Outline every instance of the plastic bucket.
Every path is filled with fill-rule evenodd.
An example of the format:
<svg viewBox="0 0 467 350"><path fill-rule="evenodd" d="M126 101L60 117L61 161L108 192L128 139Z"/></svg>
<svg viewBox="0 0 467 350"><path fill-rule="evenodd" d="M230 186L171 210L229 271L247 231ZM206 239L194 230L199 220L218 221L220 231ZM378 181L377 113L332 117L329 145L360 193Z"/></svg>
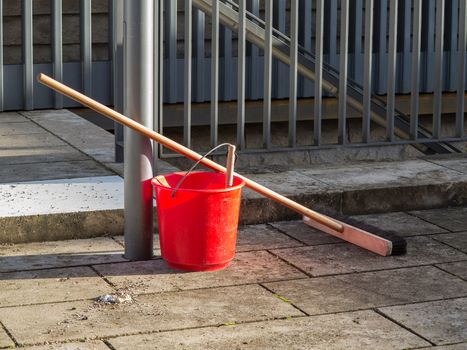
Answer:
<svg viewBox="0 0 467 350"><path fill-rule="evenodd" d="M155 191L157 210L159 234L162 258L173 268L194 271L207 271L221 269L227 266L234 257L238 224L241 192L244 183L239 177L234 177L233 187L225 188L225 175L220 173L200 172L190 172L176 190L174 189L185 174L185 172L156 176L152 181Z"/></svg>

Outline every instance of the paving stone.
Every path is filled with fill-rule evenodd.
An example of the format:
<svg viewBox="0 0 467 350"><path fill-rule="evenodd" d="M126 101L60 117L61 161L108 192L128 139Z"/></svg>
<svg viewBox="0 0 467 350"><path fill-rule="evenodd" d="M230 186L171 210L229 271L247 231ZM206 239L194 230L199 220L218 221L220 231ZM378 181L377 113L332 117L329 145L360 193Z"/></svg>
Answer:
<svg viewBox="0 0 467 350"><path fill-rule="evenodd" d="M96 340L96 341L81 342L71 343L53 344L49 344L41 346L29 346L23 347L20 349L29 350L109 350L109 348L101 341Z"/></svg>
<svg viewBox="0 0 467 350"><path fill-rule="evenodd" d="M380 308L379 310L393 319L419 334L437 345L448 344L467 341L467 298L429 302L417 304L399 306Z"/></svg>
<svg viewBox="0 0 467 350"><path fill-rule="evenodd" d="M42 163L18 164L13 164L6 167L0 167L0 178L2 183L45 180L71 178L80 178L98 176L104 176L115 175L115 174L98 163L92 160L83 160L79 161L58 162Z"/></svg>
<svg viewBox="0 0 467 350"><path fill-rule="evenodd" d="M127 349L185 349L201 350L224 349L262 349L266 350L299 349L312 349L319 350L338 349L355 350L376 349L380 350L393 349L406 349L430 344L395 324L371 311L358 312L298 318L211 328L194 329L164 333L158 333L115 338L108 340L116 350Z"/></svg>
<svg viewBox="0 0 467 350"><path fill-rule="evenodd" d="M33 148L24 148L0 149L0 166L4 166L14 164L37 163L63 162L81 160L89 160L89 157L85 155L81 152L67 145L57 146ZM48 166L43 164L42 164L42 166Z"/></svg>
<svg viewBox="0 0 467 350"><path fill-rule="evenodd" d="M467 253L467 232L455 232L457 233L453 233L441 234L432 236L432 238L436 240L444 243L450 246L458 249L466 253Z"/></svg>
<svg viewBox="0 0 467 350"><path fill-rule="evenodd" d="M467 231L467 208L463 207L456 207L454 208L445 208L428 210L418 211L414 211L410 213L415 215L427 221L451 231Z"/></svg>
<svg viewBox="0 0 467 350"><path fill-rule="evenodd" d="M303 244L281 233L277 230L266 225L250 225L248 226L243 226L239 227L237 237L237 251L259 250L301 246Z"/></svg>
<svg viewBox="0 0 467 350"><path fill-rule="evenodd" d="M43 270L22 272L4 273L0 273L0 307L64 301L92 298L105 294L112 293L113 289L99 276L90 267L75 267L70 268Z"/></svg>
<svg viewBox="0 0 467 350"><path fill-rule="evenodd" d="M441 346L429 347L425 347L419 349L421 350L459 350L463 350L467 349L467 343L460 343L458 344Z"/></svg>
<svg viewBox="0 0 467 350"><path fill-rule="evenodd" d="M20 114L15 112L4 112L0 113L0 123L4 123L19 122L29 122L29 120L24 117Z"/></svg>
<svg viewBox="0 0 467 350"><path fill-rule="evenodd" d="M94 266L99 273L104 276L118 288L130 288L135 293L151 293L164 291L193 289L254 283L306 277L307 276L266 251L257 251L255 252L243 252L237 253L234 260L230 266L223 270L208 272L188 272L170 269L162 259L148 261L98 265Z"/></svg>
<svg viewBox="0 0 467 350"><path fill-rule="evenodd" d="M409 236L430 234L447 232L446 230L423 220L403 212L393 212L395 213L381 214L377 214L354 216L353 218L374 226L383 230L390 230L395 232L402 236Z"/></svg>
<svg viewBox="0 0 467 350"><path fill-rule="evenodd" d="M467 173L467 159L466 159L464 154L463 154L459 156L450 155L447 159L443 156L438 159L434 159L430 157L428 160L431 162L450 169L465 173Z"/></svg>
<svg viewBox="0 0 467 350"><path fill-rule="evenodd" d="M15 345L11 338L8 335L2 328L0 325L0 348L13 348Z"/></svg>
<svg viewBox="0 0 467 350"><path fill-rule="evenodd" d="M49 268L108 263L112 262L127 261L122 257L123 249L119 244L110 238L97 238L93 239L81 239L65 241L57 241L11 245L0 245L0 272L5 272L27 270L36 270Z"/></svg>
<svg viewBox="0 0 467 350"><path fill-rule="evenodd" d="M140 296L130 303L99 305L91 301L82 301L3 308L0 319L11 332L20 344L40 343L53 340L57 341L86 339L144 332L216 325L281 318L302 315L299 311L259 286L244 286L175 292Z"/></svg>
<svg viewBox="0 0 467 350"><path fill-rule="evenodd" d="M457 261L467 259L467 255L454 249L427 237L420 236L407 238L407 255L382 257L358 247L347 243L328 245L312 246L274 250L273 253L276 254L289 262L314 276L368 271L392 268L414 266Z"/></svg>
<svg viewBox="0 0 467 350"><path fill-rule="evenodd" d="M10 123L2 123L0 130L0 136L5 136L18 135L18 137L28 137L26 136L21 136L19 135L42 134L48 132L42 128L31 122L24 122L20 123L16 122L12 122Z"/></svg>
<svg viewBox="0 0 467 350"><path fill-rule="evenodd" d="M68 145L57 137L49 133L39 133L34 135L34 137L21 137L17 135L9 135L7 136L3 135L0 139L0 147L3 149L26 148L29 149L42 148L56 146L64 146Z"/></svg>
<svg viewBox="0 0 467 350"><path fill-rule="evenodd" d="M342 242L342 240L325 233L321 232L310 227L306 225L300 220L296 220L292 221L273 222L269 224L274 227L292 237L307 245L317 245L322 244Z"/></svg>
<svg viewBox="0 0 467 350"><path fill-rule="evenodd" d="M467 283L432 266L420 267L334 276L270 283L266 283L265 286L286 299L310 315L346 311L352 311L380 306L394 305L456 297L467 296Z"/></svg>
<svg viewBox="0 0 467 350"><path fill-rule="evenodd" d="M466 280L467 280L467 260L465 261L464 261L449 263L435 265L446 271Z"/></svg>

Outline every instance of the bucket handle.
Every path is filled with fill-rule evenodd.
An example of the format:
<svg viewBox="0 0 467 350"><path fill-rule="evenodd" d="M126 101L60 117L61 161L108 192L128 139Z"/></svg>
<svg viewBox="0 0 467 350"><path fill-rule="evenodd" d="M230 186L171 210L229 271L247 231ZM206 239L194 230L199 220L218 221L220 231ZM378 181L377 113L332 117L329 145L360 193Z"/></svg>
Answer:
<svg viewBox="0 0 467 350"><path fill-rule="evenodd" d="M216 150L224 146L229 146L236 147L229 143L222 143L213 148L206 153L199 159L196 162L183 176L178 182L174 188L171 193L171 198L174 198L175 194L175 193L186 178L196 167L202 160Z"/></svg>

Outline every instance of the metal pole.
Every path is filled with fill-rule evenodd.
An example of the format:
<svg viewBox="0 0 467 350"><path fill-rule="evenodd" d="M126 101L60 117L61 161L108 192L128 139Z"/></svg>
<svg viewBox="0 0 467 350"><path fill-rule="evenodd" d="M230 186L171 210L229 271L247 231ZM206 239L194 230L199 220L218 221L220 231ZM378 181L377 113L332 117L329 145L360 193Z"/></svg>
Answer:
<svg viewBox="0 0 467 350"><path fill-rule="evenodd" d="M153 98L154 94L153 73L154 66L153 49L154 2L150 0L124 1L124 114L129 116L146 127L153 128ZM153 254L153 201L151 181L153 174L152 169L153 157L152 142L147 138L126 127L124 137L124 206L125 222L124 226L125 242L125 257L130 260L143 260L150 259Z"/></svg>

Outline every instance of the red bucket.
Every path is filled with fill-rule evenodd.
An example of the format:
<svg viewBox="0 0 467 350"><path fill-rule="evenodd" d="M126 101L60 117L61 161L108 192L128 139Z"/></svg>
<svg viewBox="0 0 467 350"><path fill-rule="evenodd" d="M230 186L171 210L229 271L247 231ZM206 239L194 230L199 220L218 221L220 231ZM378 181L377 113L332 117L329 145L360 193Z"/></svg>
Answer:
<svg viewBox="0 0 467 350"><path fill-rule="evenodd" d="M238 224L241 192L244 183L239 177L234 177L233 186L225 188L225 175L220 173L202 172L189 173L178 188L174 189L185 174L184 172L156 176L152 181L155 191L161 252L162 257L172 268L194 271L207 271L221 269L229 265L234 256Z"/></svg>

